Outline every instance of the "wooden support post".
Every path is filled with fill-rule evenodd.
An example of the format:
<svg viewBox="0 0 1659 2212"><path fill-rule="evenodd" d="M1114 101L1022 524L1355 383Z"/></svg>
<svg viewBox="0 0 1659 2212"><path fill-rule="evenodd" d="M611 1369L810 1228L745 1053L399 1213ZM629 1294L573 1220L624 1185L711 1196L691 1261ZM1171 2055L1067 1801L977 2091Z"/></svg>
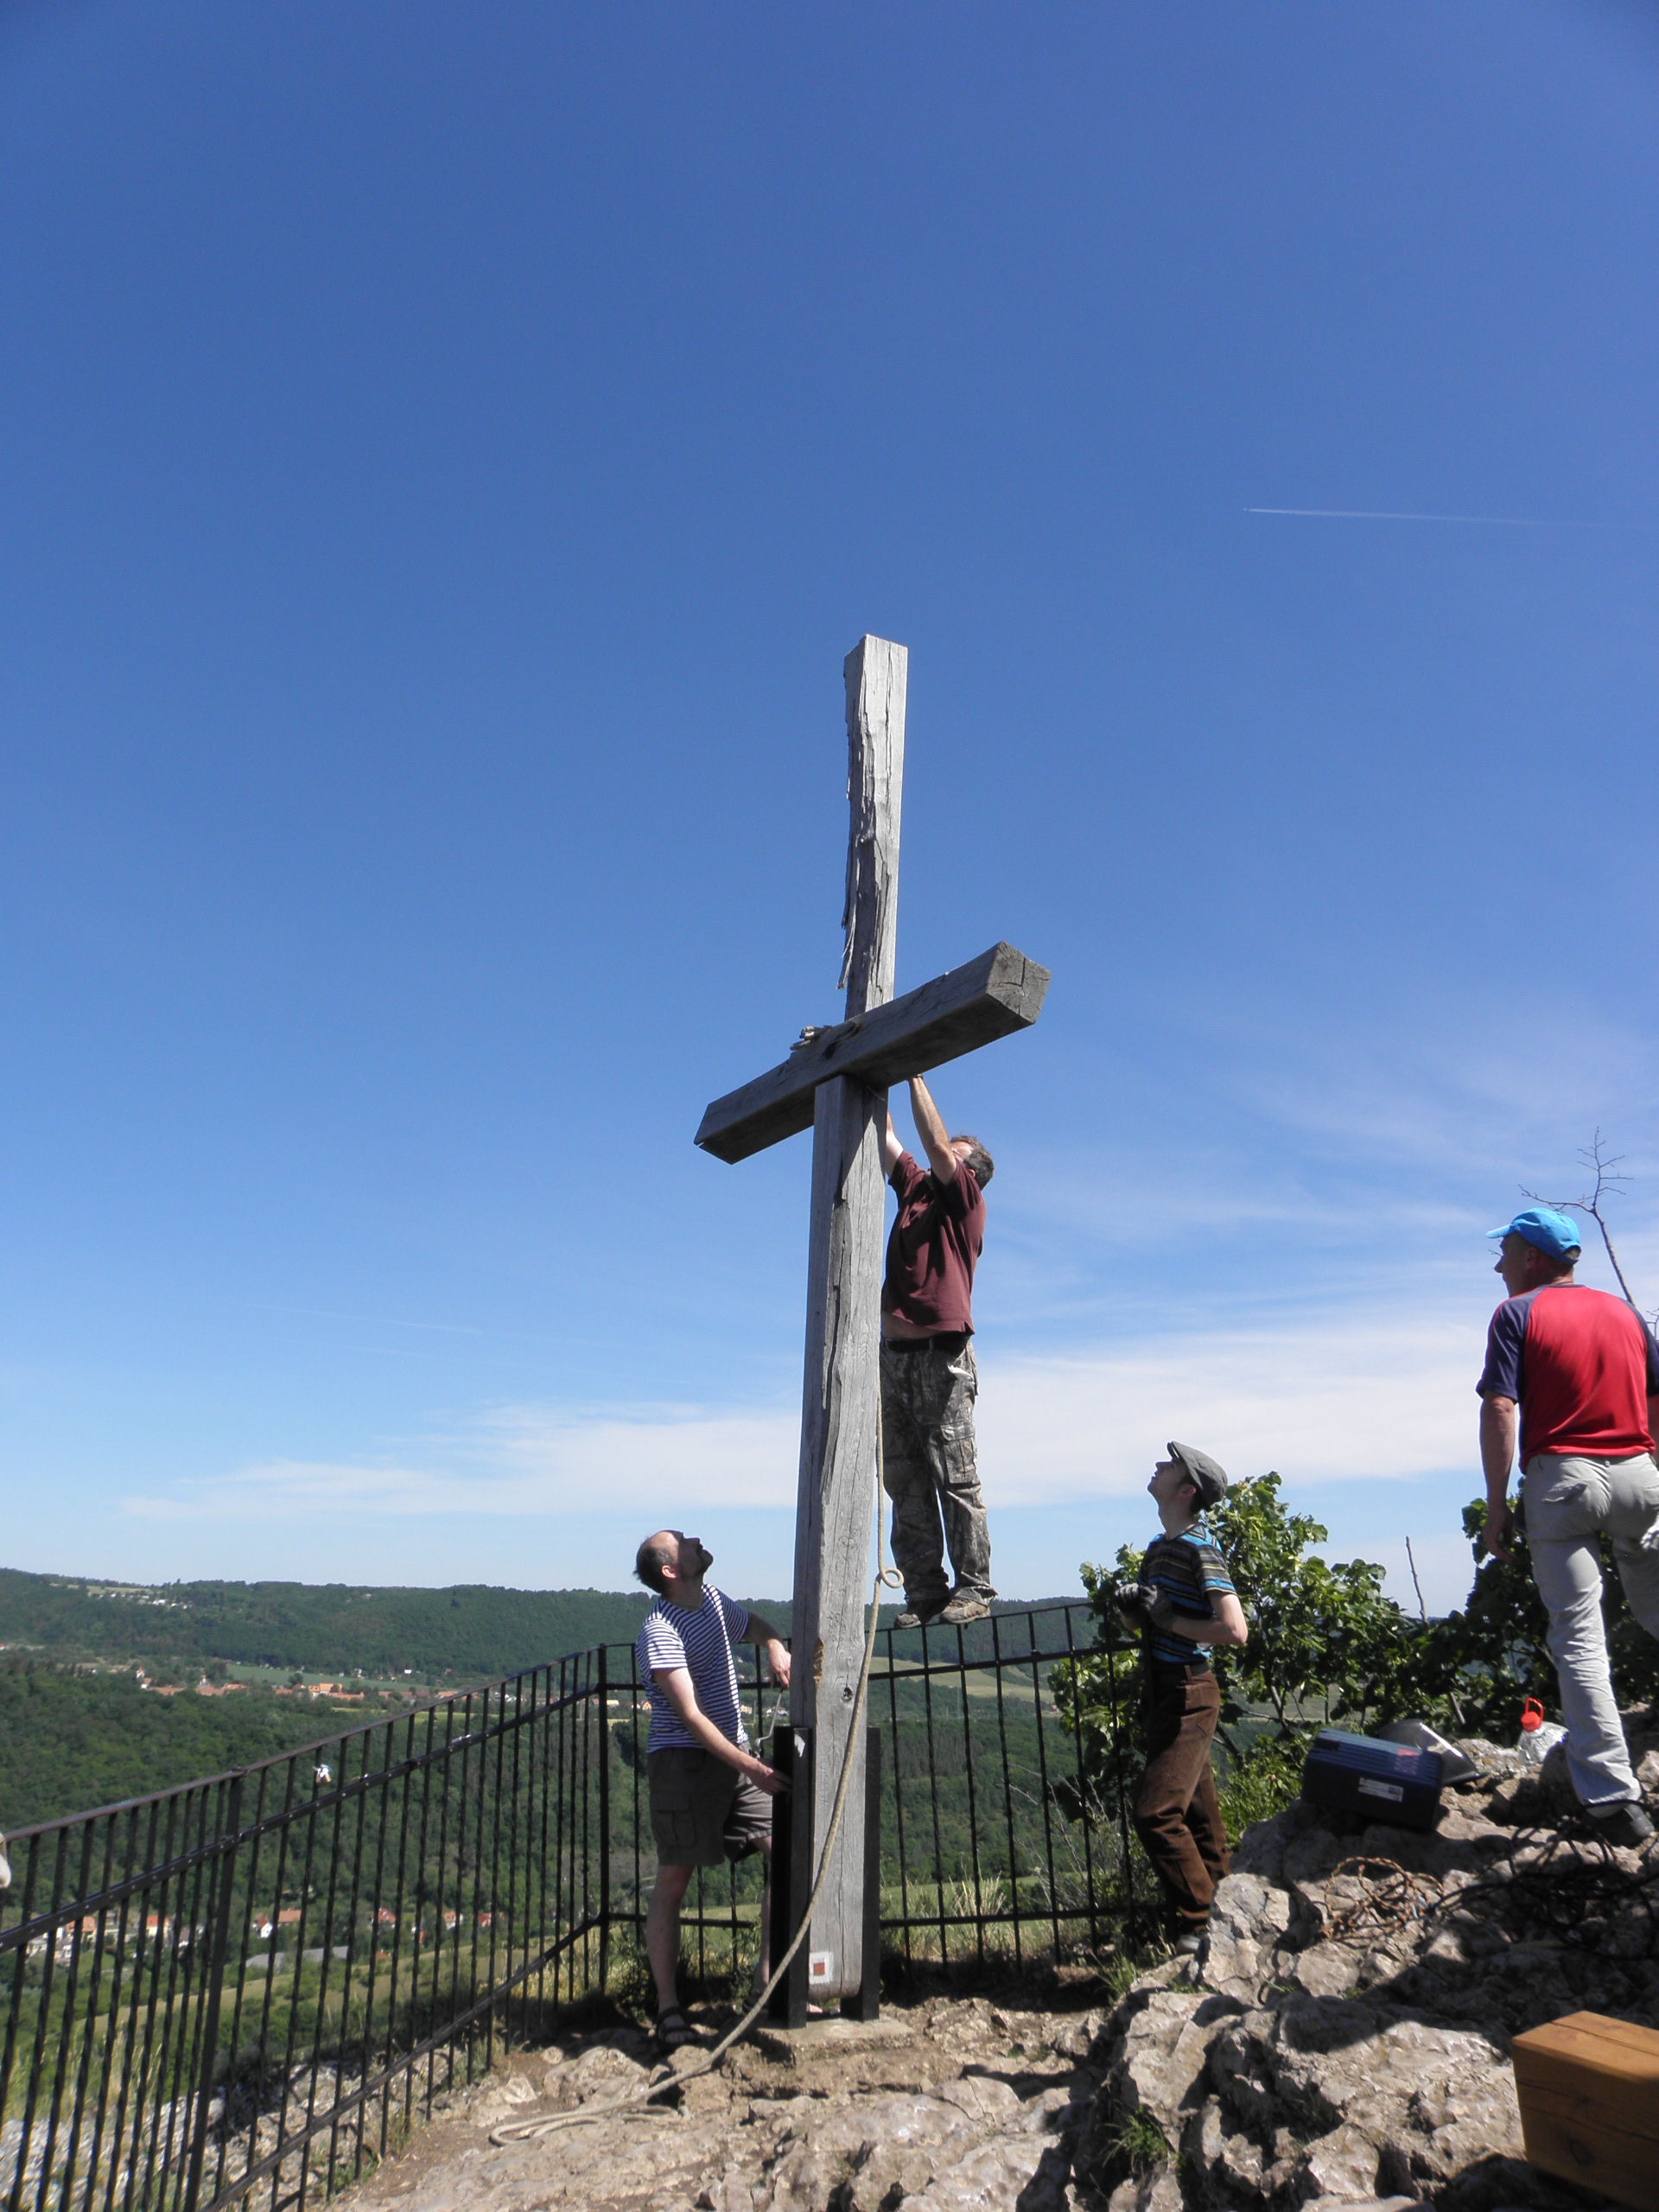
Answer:
<svg viewBox="0 0 1659 2212"><path fill-rule="evenodd" d="M884 1244L883 1141L887 1096L849 1077L831 1077L816 1090L806 1336L792 1620L791 1724L801 1755L810 1731L811 1788L797 1788L791 1839L791 1885L803 1900L817 1872L850 1731L863 1652L879 1418L880 1294ZM903 647L867 637L846 660L851 823L845 912L848 1017L885 1003L893 991L907 654ZM809 1988L816 2000L857 1996L863 1985L864 1765L862 1744L855 1746L849 1806L807 1942Z"/></svg>

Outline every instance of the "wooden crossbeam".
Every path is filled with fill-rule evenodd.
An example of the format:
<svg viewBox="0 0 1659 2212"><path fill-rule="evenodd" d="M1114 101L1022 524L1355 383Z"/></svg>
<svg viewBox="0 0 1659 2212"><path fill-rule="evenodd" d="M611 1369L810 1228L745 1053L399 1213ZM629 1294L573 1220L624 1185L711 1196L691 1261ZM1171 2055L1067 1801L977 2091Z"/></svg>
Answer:
<svg viewBox="0 0 1659 2212"><path fill-rule="evenodd" d="M1051 973L1004 942L899 998L817 1033L773 1070L709 1105L696 1135L697 1146L733 1164L813 1125L815 1093L821 1084L836 1076L853 1077L875 1090L930 1071L995 1039L1030 1026L1038 1020Z"/></svg>

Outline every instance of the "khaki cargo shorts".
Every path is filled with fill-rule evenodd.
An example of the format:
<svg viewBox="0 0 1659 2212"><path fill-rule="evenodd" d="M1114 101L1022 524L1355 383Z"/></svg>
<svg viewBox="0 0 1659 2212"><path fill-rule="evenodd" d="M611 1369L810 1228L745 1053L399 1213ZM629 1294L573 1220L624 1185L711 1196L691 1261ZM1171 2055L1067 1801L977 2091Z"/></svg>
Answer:
<svg viewBox="0 0 1659 2212"><path fill-rule="evenodd" d="M772 1802L753 1781L713 1753L699 1749L674 1746L648 1755L647 1766L652 1834L660 1865L711 1866L747 1858L771 1839L772 1821Z"/></svg>

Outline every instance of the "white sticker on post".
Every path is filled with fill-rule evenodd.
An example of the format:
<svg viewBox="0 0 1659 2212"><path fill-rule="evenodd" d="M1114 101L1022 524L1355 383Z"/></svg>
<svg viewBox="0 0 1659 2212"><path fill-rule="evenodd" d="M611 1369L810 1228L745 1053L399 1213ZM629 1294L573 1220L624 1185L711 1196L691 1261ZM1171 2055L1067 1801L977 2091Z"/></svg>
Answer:
<svg viewBox="0 0 1659 2212"><path fill-rule="evenodd" d="M809 1952L809 1986L828 1984L833 1976L834 1955L830 1951Z"/></svg>

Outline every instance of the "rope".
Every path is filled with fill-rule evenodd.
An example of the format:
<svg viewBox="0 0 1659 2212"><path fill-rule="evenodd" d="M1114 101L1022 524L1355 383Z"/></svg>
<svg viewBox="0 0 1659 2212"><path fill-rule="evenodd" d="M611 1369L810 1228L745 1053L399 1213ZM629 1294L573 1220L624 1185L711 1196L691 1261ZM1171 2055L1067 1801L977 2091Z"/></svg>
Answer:
<svg viewBox="0 0 1659 2212"><path fill-rule="evenodd" d="M1332 1872L1331 1884L1344 1879L1359 1884L1362 1894L1355 1902L1332 1909L1327 1899L1328 1923L1321 1941L1350 1940L1363 1933L1402 1931L1413 1921L1437 1910L1442 1903L1441 1885L1430 1876L1408 1869L1391 1860L1361 1855L1343 1860Z"/></svg>
<svg viewBox="0 0 1659 2212"><path fill-rule="evenodd" d="M867 1701L868 1680L880 1622L880 1597L883 1586L899 1587L903 1578L886 1563L881 1507L884 1451L881 1420L878 1401L876 1474L874 1500L878 1565L872 1593L868 1630L836 1793L815 1881L797 1931L766 1984L744 2015L705 2057L677 2072L666 2063L626 2096L575 2112L505 2123L492 2130L488 2140L495 2147L535 2139L569 2126L593 2124L613 2117L651 2118L671 2116L647 2109L652 2100L713 2071L765 2010L810 1930L813 1914L829 1874L832 1849L843 1821Z"/></svg>

